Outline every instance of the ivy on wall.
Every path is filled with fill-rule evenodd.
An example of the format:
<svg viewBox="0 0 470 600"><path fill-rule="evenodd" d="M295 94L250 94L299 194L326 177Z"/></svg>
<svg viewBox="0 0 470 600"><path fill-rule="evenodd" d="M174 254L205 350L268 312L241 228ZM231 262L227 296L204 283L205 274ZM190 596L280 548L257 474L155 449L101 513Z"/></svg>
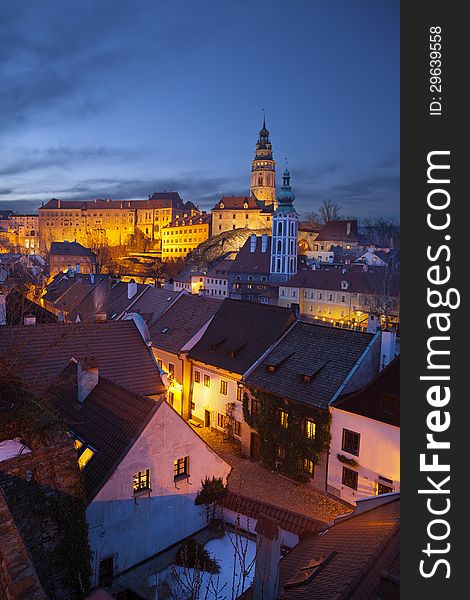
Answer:
<svg viewBox="0 0 470 600"><path fill-rule="evenodd" d="M243 412L246 423L257 432L259 436L261 461L270 469L276 469L276 462L281 462L278 471L294 479L305 482L309 477L303 470L303 459L309 459L317 466L320 462L320 454L328 449L331 438L330 432L331 416L328 412L315 411L313 417L311 408L295 403L286 404L283 399L259 390L250 388L250 395L257 403L258 409L254 415L250 411L250 396L245 392L243 398ZM311 439L307 438L304 427L305 418L313 419L315 423L315 436ZM282 426L279 421L279 410L285 411L288 415L287 420L287 427ZM285 456L282 461L278 461L277 454L277 446L282 446L285 451Z"/></svg>

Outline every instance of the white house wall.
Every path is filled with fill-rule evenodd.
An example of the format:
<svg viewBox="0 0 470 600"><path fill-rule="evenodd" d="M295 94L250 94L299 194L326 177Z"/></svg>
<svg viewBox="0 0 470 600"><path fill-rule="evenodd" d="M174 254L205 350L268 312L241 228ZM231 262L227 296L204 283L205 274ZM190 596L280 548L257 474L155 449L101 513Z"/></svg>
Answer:
<svg viewBox="0 0 470 600"><path fill-rule="evenodd" d="M398 491L400 487L400 428L337 408L333 408L332 412L330 455L328 471L328 491L339 496L344 500L352 504L359 498L370 496L376 494L376 483L380 476L393 481L393 491ZM360 434L359 456L355 456L342 449L343 428ZM342 484L343 466L358 472L358 489L354 490ZM339 461L337 457L338 454L357 460L359 464L357 468L351 467Z"/></svg>
<svg viewBox="0 0 470 600"><path fill-rule="evenodd" d="M98 561L111 555L115 556L115 573L127 569L203 528L206 524L206 511L204 506L195 506L194 501L205 477L222 477L225 481L230 471L230 466L204 443L199 437L168 404L162 403L152 420L87 509L90 542L93 553L93 571L96 578ZM133 496L133 474L150 468L151 488L150 495ZM173 460L189 455L189 481L178 481L175 487L173 472Z"/></svg>

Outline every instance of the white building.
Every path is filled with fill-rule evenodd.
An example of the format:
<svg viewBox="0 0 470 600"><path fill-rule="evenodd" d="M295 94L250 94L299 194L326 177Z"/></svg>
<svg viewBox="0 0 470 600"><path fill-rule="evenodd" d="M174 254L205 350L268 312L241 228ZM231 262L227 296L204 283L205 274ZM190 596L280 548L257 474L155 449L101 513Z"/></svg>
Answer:
<svg viewBox="0 0 470 600"><path fill-rule="evenodd" d="M204 277L204 288L201 294L211 297L215 297L221 299L228 297L228 276L230 268L234 262L230 260L224 260L207 272L207 273Z"/></svg>
<svg viewBox="0 0 470 600"><path fill-rule="evenodd" d="M271 258L270 277L271 281L285 281L294 276L297 272L298 236L298 215L293 205L295 198L290 185L290 171L286 168L283 177L283 184L277 198L278 205L273 215L272 226Z"/></svg>
<svg viewBox="0 0 470 600"><path fill-rule="evenodd" d="M332 419L327 491L352 504L358 499L374 495L399 491L400 487L400 434L399 357L397 357L368 385L356 392L339 398L331 407Z"/></svg>
<svg viewBox="0 0 470 600"><path fill-rule="evenodd" d="M78 461L83 470L87 502L86 514L89 527L89 539L92 552L93 585L104 584L114 576L193 534L207 525L205 506L195 506L195 498L205 477L220 477L226 482L231 467L207 445L162 397L156 401L129 391L100 376L95 365L84 361L71 361L65 372L63 384L50 391L52 402L68 422L79 454ZM71 386L72 377L77 377L78 400Z"/></svg>

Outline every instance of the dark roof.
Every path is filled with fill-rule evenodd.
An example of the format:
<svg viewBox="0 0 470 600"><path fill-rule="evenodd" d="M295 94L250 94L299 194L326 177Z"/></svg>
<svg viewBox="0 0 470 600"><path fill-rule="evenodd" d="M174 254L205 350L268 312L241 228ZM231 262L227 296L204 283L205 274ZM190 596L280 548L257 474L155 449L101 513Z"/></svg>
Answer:
<svg viewBox="0 0 470 600"><path fill-rule="evenodd" d="M103 276L94 275L91 277L87 274L76 274L74 271L72 277L71 274L60 272L55 275L49 284L45 288L46 293L41 297L45 300L53 303L71 287L76 283L80 281L84 284L90 284L92 277L95 282L100 280Z"/></svg>
<svg viewBox="0 0 470 600"><path fill-rule="evenodd" d="M36 323L53 323L57 321L57 316L34 302L25 297L22 293L15 289L14 289L6 296L6 321L7 325L23 325L25 316L34 316L36 319Z"/></svg>
<svg viewBox="0 0 470 600"><path fill-rule="evenodd" d="M264 391L322 409L326 409L328 405L373 339L373 334L331 327L305 322L297 322L293 328L283 337L275 347L246 378L246 383ZM308 377L310 381L304 381L304 376Z"/></svg>
<svg viewBox="0 0 470 600"><path fill-rule="evenodd" d="M196 225L201 224L210 224L212 219L212 214L207 214L189 215L189 213L186 217L182 215L178 218L174 220L170 223L164 226L164 229L169 228L174 228L184 226Z"/></svg>
<svg viewBox="0 0 470 600"><path fill-rule="evenodd" d="M370 600L377 597L377 590L382 584L382 573L392 567L400 553L399 540L400 505L399 495L395 494L389 497L385 503L375 503L376 498L366 501L371 503L369 510L361 506L362 512L354 512L349 516L340 520L323 532L301 542L281 560L278 600L343 600ZM310 576L308 571L304 570L311 562L322 557L326 558L324 566ZM305 578L300 582L289 587L288 582Z"/></svg>
<svg viewBox="0 0 470 600"><path fill-rule="evenodd" d="M231 492L229 492L223 499L222 504L223 508L234 511L238 514L245 515L253 519L257 519L261 514L266 515L277 520L281 528L286 531L296 534L302 537L308 534L314 533L324 526L324 522L316 520L307 516L268 503Z"/></svg>
<svg viewBox="0 0 470 600"><path fill-rule="evenodd" d="M78 435L83 441L94 449L95 453L84 468L84 481L87 500L91 501L107 481L130 448L137 439L158 409L163 399L156 401L128 390L101 376L96 386L82 403L78 401L77 387L77 363L72 360L47 392L47 398L73 433Z"/></svg>
<svg viewBox="0 0 470 600"><path fill-rule="evenodd" d="M132 299L126 309L125 313L140 313L146 321L149 326L158 319L177 299L181 292L152 287L148 285L142 294L136 294L136 300Z"/></svg>
<svg viewBox="0 0 470 600"><path fill-rule="evenodd" d="M229 299L225 299L199 342L187 353L190 358L243 375L296 320L295 314L291 309L268 305L258 304Z"/></svg>
<svg viewBox="0 0 470 600"><path fill-rule="evenodd" d="M320 231L318 236L315 241L320 241L357 242L359 238L357 226L357 220L337 220L335 221L330 221L325 224ZM348 225L350 230L348 234Z"/></svg>
<svg viewBox="0 0 470 600"><path fill-rule="evenodd" d="M102 375L118 384L137 393L150 396L159 395L165 391L156 362L133 321L112 321L107 323L50 324L22 327L0 327L0 355L5 363L16 369L30 384L40 388L50 385L63 370L72 357L81 359L93 356L97 359Z"/></svg>
<svg viewBox="0 0 470 600"><path fill-rule="evenodd" d="M61 241L63 242L51 242L50 255L56 256L57 255L64 256L62 255L71 256L81 256L88 257L96 259L96 254L89 249L77 242Z"/></svg>
<svg viewBox="0 0 470 600"><path fill-rule="evenodd" d="M191 202L185 204L177 192L155 192L150 198L141 200L124 200L102 199L96 199L85 201L63 200L53 198L47 202L44 206L40 207L39 210L55 209L59 208L64 209L79 209L83 210L98 209L125 209L168 208L172 207L181 208L185 206L189 207L194 206Z"/></svg>
<svg viewBox="0 0 470 600"><path fill-rule="evenodd" d="M400 357L398 356L371 382L360 390L353 393L341 396L332 404L342 410L360 415L399 427L400 425ZM391 396L395 398L395 402L396 408L395 413L388 403L386 406L383 401L385 396Z"/></svg>
<svg viewBox="0 0 470 600"><path fill-rule="evenodd" d="M191 295L183 293L173 305L159 318L151 323L149 329L153 347L174 353L179 353L184 346L212 317L222 307L222 301L210 298L206 298L202 296Z"/></svg>
<svg viewBox="0 0 470 600"><path fill-rule="evenodd" d="M307 269L300 271L289 280L281 285L289 287L305 288L336 291L346 291L351 293L374 294L379 294L383 293L383 286L387 285L387 291L392 296L399 296L399 280L398 276L390 278L389 274L384 271L385 267L380 267L377 271L348 269L344 274L340 268L328 269L321 269L315 270ZM341 281L345 281L349 284L347 290L342 290L341 285Z"/></svg>
<svg viewBox="0 0 470 600"><path fill-rule="evenodd" d="M215 278L220 277L226 277L234 264L234 260L225 259L218 263L219 264L214 265L207 271L206 276L207 277Z"/></svg>
<svg viewBox="0 0 470 600"><path fill-rule="evenodd" d="M230 269L230 273L250 273L257 274L257 273L269 275L270 271L271 242L272 240L271 236L267 236L267 247L265 252L262 252L262 236L256 236L256 241L255 252L251 252L251 235L243 245L234 261L232 261L232 265Z"/></svg>
<svg viewBox="0 0 470 600"><path fill-rule="evenodd" d="M69 315L69 320L74 322L78 316L81 322L94 322L97 314L105 314L108 319L115 318L124 312L131 303L137 299L147 286L143 284L137 284L137 292L132 298L128 299L128 282L122 282L109 277L103 279L90 290L90 291Z"/></svg>
<svg viewBox="0 0 470 600"><path fill-rule="evenodd" d="M264 208L264 204L260 203L254 196L224 196L213 208L212 210L235 210L260 209ZM246 209L243 205L247 202L248 206ZM223 206L222 208L221 203Z"/></svg>
<svg viewBox="0 0 470 600"><path fill-rule="evenodd" d="M93 289L97 283L90 283L90 281L77 276L75 278L62 283L63 286L68 285L66 289L57 295L54 293L50 294L49 290L44 297L44 299L54 303L55 308L63 311L64 315L67 315L73 311Z"/></svg>

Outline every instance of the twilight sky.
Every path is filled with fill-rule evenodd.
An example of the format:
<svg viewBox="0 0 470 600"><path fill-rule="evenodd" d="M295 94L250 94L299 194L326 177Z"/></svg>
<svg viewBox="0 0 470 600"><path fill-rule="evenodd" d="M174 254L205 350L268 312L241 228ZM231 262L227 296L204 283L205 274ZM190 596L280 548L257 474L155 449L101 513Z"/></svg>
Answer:
<svg viewBox="0 0 470 600"><path fill-rule="evenodd" d="M399 217L399 0L255 0L180 0L168 3L161 0L1 0L0 13L0 208L32 209L53 196L68 199L114 198L119 199L144 198L154 191L173 190L207 210L223 195L247 194L254 148L265 107L278 171L278 185L287 155L299 213L314 209L328 197L339 203L345 215Z"/></svg>

